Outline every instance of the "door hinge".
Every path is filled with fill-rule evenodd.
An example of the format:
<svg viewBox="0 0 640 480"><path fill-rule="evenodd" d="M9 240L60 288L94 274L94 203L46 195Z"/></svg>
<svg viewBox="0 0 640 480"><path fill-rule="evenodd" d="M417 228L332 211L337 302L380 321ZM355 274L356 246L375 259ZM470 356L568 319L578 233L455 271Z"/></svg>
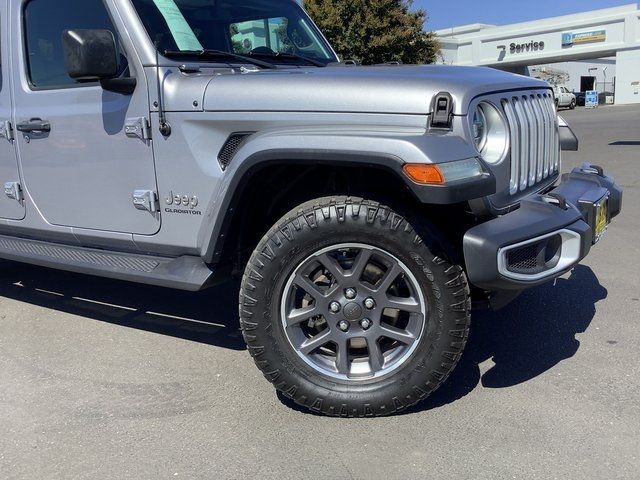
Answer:
<svg viewBox="0 0 640 480"><path fill-rule="evenodd" d="M10 142L14 140L13 129L13 127L10 121L1 121L0 124L0 138L4 138Z"/></svg>
<svg viewBox="0 0 640 480"><path fill-rule="evenodd" d="M137 190L133 192L133 203L136 209L141 210L148 211L155 214L159 209L159 205L158 198L155 192L150 190Z"/></svg>
<svg viewBox="0 0 640 480"><path fill-rule="evenodd" d="M128 137L134 138L138 138L144 141L151 140L151 126L148 119L145 117L139 117L137 118L127 118L125 125L125 132Z"/></svg>
<svg viewBox="0 0 640 480"><path fill-rule="evenodd" d="M18 201L16 202L22 203L23 198L22 191L20 183L16 182L7 182L4 186L5 195L9 198Z"/></svg>

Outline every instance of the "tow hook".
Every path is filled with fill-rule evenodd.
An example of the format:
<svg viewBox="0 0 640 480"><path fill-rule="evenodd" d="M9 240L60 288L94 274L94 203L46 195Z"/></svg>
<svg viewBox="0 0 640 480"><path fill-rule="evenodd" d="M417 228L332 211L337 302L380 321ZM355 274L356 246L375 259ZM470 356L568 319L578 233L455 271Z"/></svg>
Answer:
<svg viewBox="0 0 640 480"><path fill-rule="evenodd" d="M604 178L606 177L604 171L604 170L601 166L590 164L585 162L581 167L581 171L585 173L596 174L601 177Z"/></svg>
<svg viewBox="0 0 640 480"><path fill-rule="evenodd" d="M563 210L567 210L568 208L567 202L566 198L562 195L554 192L551 192L544 196L544 199L547 203L552 204L557 206Z"/></svg>

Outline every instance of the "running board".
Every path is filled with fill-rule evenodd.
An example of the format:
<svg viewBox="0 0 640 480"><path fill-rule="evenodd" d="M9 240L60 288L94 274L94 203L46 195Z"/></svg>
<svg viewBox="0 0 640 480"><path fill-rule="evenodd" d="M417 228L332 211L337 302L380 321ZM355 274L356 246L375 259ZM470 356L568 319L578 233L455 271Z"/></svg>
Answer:
<svg viewBox="0 0 640 480"><path fill-rule="evenodd" d="M200 257L186 256L171 258L116 252L65 245L0 235L0 258L84 274L190 291L199 291L207 286L213 272Z"/></svg>

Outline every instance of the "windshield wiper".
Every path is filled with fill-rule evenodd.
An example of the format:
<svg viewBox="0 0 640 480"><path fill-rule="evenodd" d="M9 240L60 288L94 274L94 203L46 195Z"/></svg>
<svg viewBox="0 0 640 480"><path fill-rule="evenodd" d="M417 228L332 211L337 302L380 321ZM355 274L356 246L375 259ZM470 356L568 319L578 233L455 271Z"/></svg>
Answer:
<svg viewBox="0 0 640 480"><path fill-rule="evenodd" d="M202 50L165 50L164 55L168 57L182 58L186 57L191 58L195 57L202 58L222 58L231 59L252 64L267 69L274 69L278 67L270 63L253 58L224 51L209 49L204 49Z"/></svg>
<svg viewBox="0 0 640 480"><path fill-rule="evenodd" d="M255 56L262 56L270 58L279 59L288 59L305 61L315 66L320 67L326 67L326 64L318 60L308 57L300 55L289 53L282 52L272 53L251 53L248 55Z"/></svg>

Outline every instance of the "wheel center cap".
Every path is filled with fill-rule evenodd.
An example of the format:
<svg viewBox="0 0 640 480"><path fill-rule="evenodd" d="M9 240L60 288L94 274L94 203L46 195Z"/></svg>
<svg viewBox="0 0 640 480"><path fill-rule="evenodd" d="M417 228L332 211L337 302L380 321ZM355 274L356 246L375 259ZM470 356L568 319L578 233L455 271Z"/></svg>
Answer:
<svg viewBox="0 0 640 480"><path fill-rule="evenodd" d="M363 309L358 303L354 302L350 302L343 308L343 312L345 319L349 321L353 321L360 320L363 314Z"/></svg>

